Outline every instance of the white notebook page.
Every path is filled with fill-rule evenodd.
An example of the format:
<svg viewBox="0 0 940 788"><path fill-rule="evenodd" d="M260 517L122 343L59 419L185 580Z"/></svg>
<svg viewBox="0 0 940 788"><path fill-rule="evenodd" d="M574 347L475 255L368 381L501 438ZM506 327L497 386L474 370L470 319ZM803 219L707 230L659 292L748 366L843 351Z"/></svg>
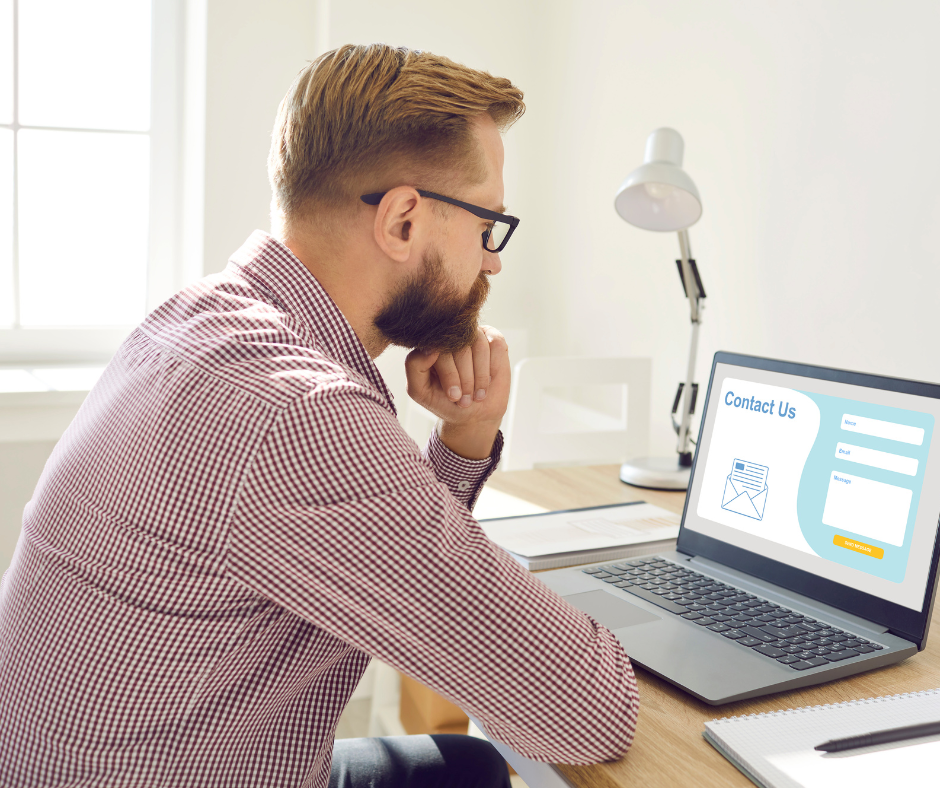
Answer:
<svg viewBox="0 0 940 788"><path fill-rule="evenodd" d="M479 521L488 538L507 550L526 557L541 556L578 551L594 550L677 538L681 516L647 503L637 503L620 506L547 513L535 516L517 517Z"/></svg>
<svg viewBox="0 0 940 788"><path fill-rule="evenodd" d="M835 753L816 752L813 747L829 740L898 727L940 720L940 689L876 698L823 706L805 707L766 714L707 721L706 728L727 751L766 785L775 788L839 788L843 786L889 788L893 785L920 786L940 784L940 736L936 736Z"/></svg>

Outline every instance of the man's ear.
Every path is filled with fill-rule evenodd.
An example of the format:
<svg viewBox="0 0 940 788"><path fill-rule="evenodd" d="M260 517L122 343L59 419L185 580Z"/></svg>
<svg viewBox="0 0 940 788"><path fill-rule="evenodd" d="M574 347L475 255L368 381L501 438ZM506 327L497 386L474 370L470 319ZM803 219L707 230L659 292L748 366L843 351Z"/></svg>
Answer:
<svg viewBox="0 0 940 788"><path fill-rule="evenodd" d="M378 205L373 227L375 240L380 249L389 257L398 262L407 262L414 252L415 244L415 224L424 212L420 209L422 199L414 188L406 186L399 186L386 193Z"/></svg>

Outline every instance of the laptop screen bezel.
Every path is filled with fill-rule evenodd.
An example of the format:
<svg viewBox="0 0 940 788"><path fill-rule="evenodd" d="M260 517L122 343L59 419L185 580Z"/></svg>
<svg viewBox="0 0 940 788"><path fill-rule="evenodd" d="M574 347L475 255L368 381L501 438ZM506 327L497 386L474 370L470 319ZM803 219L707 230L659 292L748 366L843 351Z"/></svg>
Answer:
<svg viewBox="0 0 940 788"><path fill-rule="evenodd" d="M715 561L885 627L893 634L915 642L920 650L925 647L934 599L940 550L940 514L921 611L917 611L866 593L687 528L686 519L691 496L687 494L677 544L679 552ZM700 447L709 413L709 403L717 366L722 364L781 373L931 398L940 400L940 385L919 382L719 351L714 355L698 438ZM696 451L691 472L689 490L696 473L699 455Z"/></svg>

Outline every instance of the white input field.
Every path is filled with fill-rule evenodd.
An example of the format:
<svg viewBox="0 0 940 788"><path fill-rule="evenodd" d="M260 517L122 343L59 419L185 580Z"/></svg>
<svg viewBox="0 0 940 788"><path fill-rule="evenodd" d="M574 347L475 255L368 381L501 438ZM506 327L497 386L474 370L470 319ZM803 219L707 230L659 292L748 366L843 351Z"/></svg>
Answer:
<svg viewBox="0 0 940 788"><path fill-rule="evenodd" d="M838 443L836 448L835 457L841 459L911 476L916 476L919 464L917 459L844 443Z"/></svg>
<svg viewBox="0 0 940 788"><path fill-rule="evenodd" d="M897 546L903 545L912 496L912 490L834 471L831 475L822 521L826 525Z"/></svg>
<svg viewBox="0 0 940 788"><path fill-rule="evenodd" d="M841 426L843 430L879 437L919 446L923 444L925 430L921 428L847 414L843 414Z"/></svg>

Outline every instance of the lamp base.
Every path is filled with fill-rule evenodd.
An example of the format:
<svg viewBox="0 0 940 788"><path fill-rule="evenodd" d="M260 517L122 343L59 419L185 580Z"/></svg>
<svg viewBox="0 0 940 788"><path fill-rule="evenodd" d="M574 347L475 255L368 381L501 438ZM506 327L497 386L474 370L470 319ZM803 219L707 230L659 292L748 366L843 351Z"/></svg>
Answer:
<svg viewBox="0 0 940 788"><path fill-rule="evenodd" d="M676 456L672 458L639 458L628 461L621 466L620 473L621 482L634 486L647 489L677 491L675 490L688 490L691 468L680 465L680 458Z"/></svg>

